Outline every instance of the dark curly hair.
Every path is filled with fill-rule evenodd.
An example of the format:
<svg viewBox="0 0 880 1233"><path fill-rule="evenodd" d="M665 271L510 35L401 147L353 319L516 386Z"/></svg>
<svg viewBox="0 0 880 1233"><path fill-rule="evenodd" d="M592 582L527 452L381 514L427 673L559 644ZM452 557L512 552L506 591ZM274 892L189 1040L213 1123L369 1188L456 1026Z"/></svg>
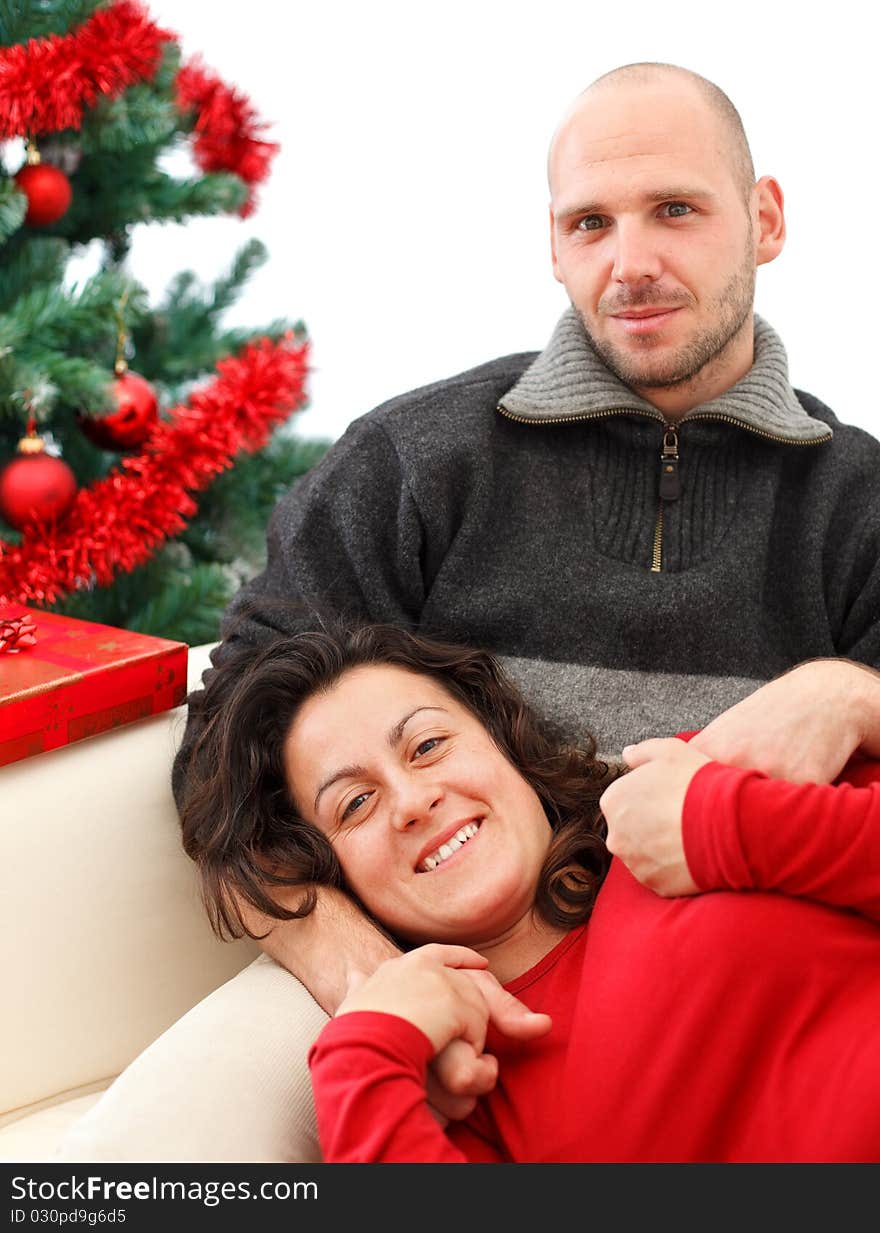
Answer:
<svg viewBox="0 0 880 1233"><path fill-rule="evenodd" d="M484 725L497 747L538 794L553 833L536 892L536 908L549 924L571 928L587 919L611 859L604 844L605 827L596 802L610 775L607 764L596 758L595 741L587 736L581 748L571 745L553 725L533 712L490 653L435 641L386 625L355 626L327 623L320 630L278 636L258 650L230 645L224 663L206 676L206 689L191 699L204 723L188 762L181 811L184 850L198 865L203 898L214 930L221 937L257 936L246 925L241 903L248 904L266 917L283 921L304 916L314 909L318 884L348 889L332 844L323 832L297 815L286 780L283 756L284 740L301 705L317 692L329 690L348 669L388 663L434 679ZM296 909L283 908L272 896L272 887L304 887L304 897Z"/></svg>

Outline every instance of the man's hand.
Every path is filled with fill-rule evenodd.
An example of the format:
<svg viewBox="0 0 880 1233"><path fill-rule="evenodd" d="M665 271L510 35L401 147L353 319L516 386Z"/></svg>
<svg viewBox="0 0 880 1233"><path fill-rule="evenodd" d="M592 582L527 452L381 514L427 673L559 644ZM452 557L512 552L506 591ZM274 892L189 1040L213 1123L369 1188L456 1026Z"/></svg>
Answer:
<svg viewBox="0 0 880 1233"><path fill-rule="evenodd" d="M714 720L690 742L690 748L699 750L711 759L731 765L763 771L767 775L799 783L811 782L828 783L837 777L851 756L859 749L872 756L880 756L880 673L843 659L810 660L764 686Z"/></svg>
<svg viewBox="0 0 880 1233"><path fill-rule="evenodd" d="M700 891L690 874L685 858L682 835L682 811L686 792L697 770L712 759L677 738L648 740L624 749L623 756L632 771L610 785L600 797L600 807L608 825L607 848L624 862L639 882L661 895L668 897L693 894Z"/></svg>
<svg viewBox="0 0 880 1233"><path fill-rule="evenodd" d="M435 1080L429 1079L427 1095L432 1107L443 1117L467 1117L479 1097L492 1089L497 1078L497 1060L484 1052L487 1025L491 1019L499 1029L522 1039L530 1039L547 1032L552 1024L548 1016L531 1012L500 986L487 970L488 961L476 952L461 946L429 944L381 964L370 977L355 978L353 990L341 1003L337 1015L359 1010L374 1010L397 1015L408 1020L426 1034L435 1048Z"/></svg>

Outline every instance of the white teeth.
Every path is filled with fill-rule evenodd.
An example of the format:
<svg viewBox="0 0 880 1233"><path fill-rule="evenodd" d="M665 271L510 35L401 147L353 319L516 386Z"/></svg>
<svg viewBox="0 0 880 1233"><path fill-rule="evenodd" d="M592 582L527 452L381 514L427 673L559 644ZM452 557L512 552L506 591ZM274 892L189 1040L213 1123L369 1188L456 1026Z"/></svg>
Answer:
<svg viewBox="0 0 880 1233"><path fill-rule="evenodd" d="M434 869L462 846L466 842L476 834L479 827L478 823L472 822L462 827L435 852L424 859L417 870L423 872L428 872Z"/></svg>

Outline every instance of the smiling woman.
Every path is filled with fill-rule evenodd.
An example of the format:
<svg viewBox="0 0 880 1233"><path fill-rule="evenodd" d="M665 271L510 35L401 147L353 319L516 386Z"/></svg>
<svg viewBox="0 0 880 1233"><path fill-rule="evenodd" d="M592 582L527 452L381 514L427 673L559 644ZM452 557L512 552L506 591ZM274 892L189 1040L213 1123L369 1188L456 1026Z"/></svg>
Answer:
<svg viewBox="0 0 880 1233"><path fill-rule="evenodd" d="M718 764L677 741L675 762L686 783L682 839L695 888L718 892L661 899L608 855L597 797L609 775L590 747L575 749L531 712L489 654L430 641L390 627L323 627L229 659L210 678L204 697L207 718L183 815L185 848L198 863L215 925L241 933L243 901L275 920L311 911L315 882L342 884L408 953L385 962L351 990L309 1053L322 1149L327 1161L859 1161L876 1159L880 1138L880 1063L875 1043L880 1011L880 763L854 764L843 786L794 785ZM442 1131L427 1105L427 1066L445 1047L464 1040L499 1080L467 1118ZM489 1021L489 993L499 979L535 1013L528 1038L510 1039ZM274 893L302 885L304 901L292 913L275 904Z"/></svg>
<svg viewBox="0 0 880 1233"><path fill-rule="evenodd" d="M348 670L329 690L308 698L293 721L285 746L288 778L300 814L329 837L351 888L369 912L406 942L457 941L478 948L491 957L499 945L525 952L550 934L534 909L536 889L553 833L537 793L494 743L480 718L450 694L442 683L393 665L375 664Z"/></svg>
<svg viewBox="0 0 880 1233"><path fill-rule="evenodd" d="M200 702L208 721L192 759L192 784L182 814L185 849L197 861L210 917L219 932L248 933L239 904L243 900L273 921L311 913L317 884L344 885L401 944L467 934L484 946L511 929L520 938L525 919L543 921L542 927L568 928L586 919L608 861L597 800L609 772L587 736L581 750L565 744L552 726L534 715L489 655L426 640L389 626L351 628L331 625L320 631L277 639L257 654L244 653L215 672ZM292 911L273 900L271 887L303 886L302 903ZM467 838L475 861L458 852Z"/></svg>

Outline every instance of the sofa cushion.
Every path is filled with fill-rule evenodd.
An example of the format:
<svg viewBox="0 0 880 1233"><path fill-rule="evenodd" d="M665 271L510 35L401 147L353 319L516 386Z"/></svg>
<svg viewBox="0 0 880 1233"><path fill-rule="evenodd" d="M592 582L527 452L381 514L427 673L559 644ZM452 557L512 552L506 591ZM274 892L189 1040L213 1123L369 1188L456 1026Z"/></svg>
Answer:
<svg viewBox="0 0 880 1233"><path fill-rule="evenodd" d="M308 1048L326 1021L326 1015L299 982L267 956L262 955L245 970L212 993L157 1039L124 1071L82 1120L64 1138L58 1158L66 1162L283 1162L310 1163L320 1161L307 1060Z"/></svg>
<svg viewBox="0 0 880 1233"><path fill-rule="evenodd" d="M45 1162L51 1160L64 1136L98 1101L104 1089L64 1100L42 1108L0 1128L0 1162Z"/></svg>

